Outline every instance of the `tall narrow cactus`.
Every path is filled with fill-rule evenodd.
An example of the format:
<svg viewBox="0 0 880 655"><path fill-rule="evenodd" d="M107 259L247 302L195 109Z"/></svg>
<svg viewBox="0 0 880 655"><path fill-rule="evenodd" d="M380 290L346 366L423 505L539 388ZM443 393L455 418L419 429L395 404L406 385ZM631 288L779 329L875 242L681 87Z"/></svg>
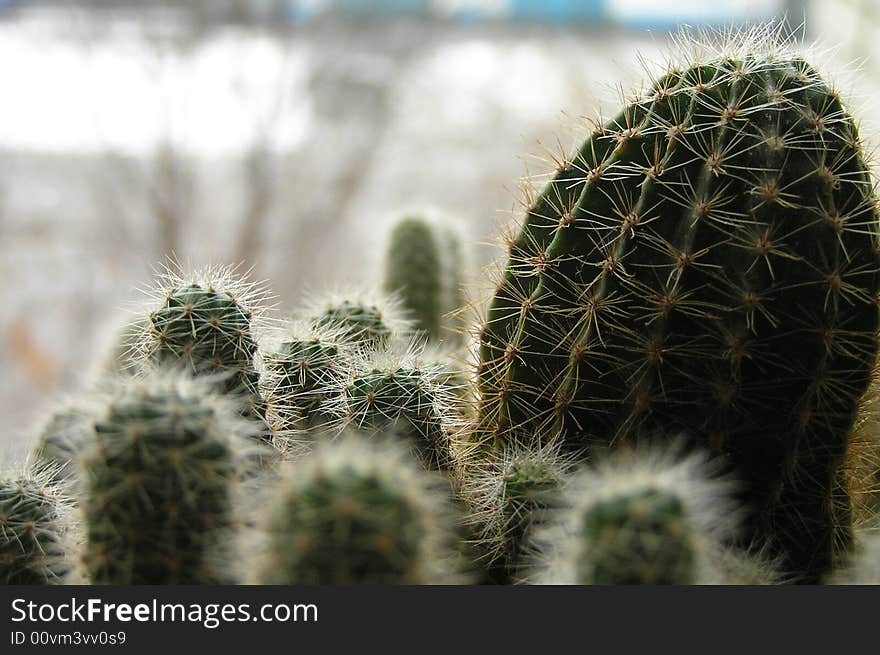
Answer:
<svg viewBox="0 0 880 655"><path fill-rule="evenodd" d="M197 271L189 277L168 268L159 276L158 285L150 291L158 305L148 315L148 324L138 340L137 348L141 358L155 365L183 367L197 375L210 375L217 379L222 378L223 391L241 395L248 400L247 413L259 416L263 410L258 388L258 376L255 363L257 352L256 332L263 312L267 293L260 285L249 282L237 275L233 267L216 267Z"/></svg>
<svg viewBox="0 0 880 655"><path fill-rule="evenodd" d="M86 532L85 565L90 580L97 584L206 584L230 581L227 572L217 568L215 559L225 543L231 540L233 523L233 487L248 465L247 449L257 446L248 436L252 430L240 417L237 404L227 395L215 396L206 380L157 371L142 379L121 380L106 398L98 398L92 447L85 458L84 521Z"/></svg>
<svg viewBox="0 0 880 655"><path fill-rule="evenodd" d="M482 330L480 431L485 439L503 442L522 430L557 433L572 447L619 444L647 435L685 433L698 445L726 455L745 483L742 496L752 510L747 537L770 542L785 558L784 566L805 581L817 581L851 538L844 460L857 403L877 355L879 259L877 199L856 124L838 94L803 56L765 36L739 34L729 49L704 48L710 54L669 70L611 120L599 126L532 203L517 237L509 242L509 262Z"/></svg>
<svg viewBox="0 0 880 655"><path fill-rule="evenodd" d="M298 461L283 473L280 487L272 492L269 511L264 522L265 540L261 556L256 559L255 581L264 584L447 584L467 582L466 569L456 549L459 520L449 498L449 488L440 477L422 470L399 443L349 434L339 440L321 443L309 458Z"/></svg>
<svg viewBox="0 0 880 655"><path fill-rule="evenodd" d="M268 420L278 433L299 433L318 428L333 419L326 411L328 389L332 389L334 381L348 374L353 344L347 336L346 331L330 326L322 327L293 322L288 325L282 341L272 352L263 354L263 371L260 382L261 394L267 406Z"/></svg>
<svg viewBox="0 0 880 655"><path fill-rule="evenodd" d="M391 231L385 259L384 284L386 292L399 294L403 309L409 312L414 320L414 328L425 333L431 341L450 341L457 333L449 327L445 315L462 307L461 278L462 256L460 239L452 226L430 221L418 216L407 216L396 223Z"/></svg>
<svg viewBox="0 0 880 655"><path fill-rule="evenodd" d="M711 557L720 551L723 539L737 528L737 518L729 498L730 482L707 479L704 458L697 453L677 462L670 453L635 453L617 453L593 469L580 472L567 486L561 508L553 510L547 524L534 538L541 549L534 579L539 582L569 584L691 584L715 582Z"/></svg>
<svg viewBox="0 0 880 655"><path fill-rule="evenodd" d="M441 280L443 273L438 242L430 225L423 219L416 217L406 217L393 226L386 253L384 286L387 292L401 294L403 308L413 316L415 329L425 332L431 340L441 338L442 295L443 287Z"/></svg>
<svg viewBox="0 0 880 655"><path fill-rule="evenodd" d="M70 568L71 549L72 541L69 537L68 515L70 511L69 499L53 482L57 472L50 466L37 466L19 474L5 475L0 480L0 584L42 585L63 583Z"/></svg>

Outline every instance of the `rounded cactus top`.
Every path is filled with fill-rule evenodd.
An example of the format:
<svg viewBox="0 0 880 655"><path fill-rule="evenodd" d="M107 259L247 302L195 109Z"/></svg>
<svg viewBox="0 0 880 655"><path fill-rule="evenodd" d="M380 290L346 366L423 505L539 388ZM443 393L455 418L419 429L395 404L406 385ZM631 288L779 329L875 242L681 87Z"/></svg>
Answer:
<svg viewBox="0 0 880 655"><path fill-rule="evenodd" d="M35 585L63 583L70 568L71 556L67 514L70 510L69 500L51 482L57 473L49 466L38 471L0 478L0 584L12 584Z"/></svg>

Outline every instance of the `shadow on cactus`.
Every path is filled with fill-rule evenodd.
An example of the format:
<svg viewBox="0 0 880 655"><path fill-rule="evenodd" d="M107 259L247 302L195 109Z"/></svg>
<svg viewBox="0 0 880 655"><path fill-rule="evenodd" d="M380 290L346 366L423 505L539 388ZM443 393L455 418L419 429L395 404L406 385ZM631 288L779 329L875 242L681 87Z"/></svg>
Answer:
<svg viewBox="0 0 880 655"><path fill-rule="evenodd" d="M690 57L652 80L650 88L593 133L573 156L561 160L552 181L529 204L519 235L509 240L508 264L490 306L481 339L479 430L483 438L504 444L514 432L533 431L560 435L571 448L618 445L647 434L689 434L695 446L725 455L743 482L742 499L750 509L746 538L765 542L785 557L785 567L805 582L817 582L851 541L850 505L844 462L858 400L866 388L877 353L878 309L878 215L874 186L856 124L837 92L795 47L762 30L730 35L727 44L686 44Z"/></svg>

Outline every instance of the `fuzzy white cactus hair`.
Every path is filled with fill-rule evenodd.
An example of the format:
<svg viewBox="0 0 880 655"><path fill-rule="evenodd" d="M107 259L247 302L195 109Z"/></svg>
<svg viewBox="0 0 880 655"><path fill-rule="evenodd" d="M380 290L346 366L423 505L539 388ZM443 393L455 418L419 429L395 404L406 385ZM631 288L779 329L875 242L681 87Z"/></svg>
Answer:
<svg viewBox="0 0 880 655"><path fill-rule="evenodd" d="M680 507L685 540L693 555L694 567L692 583L716 582L717 578L712 571L712 554L718 552L724 542L736 534L739 521L739 509L730 496L736 485L731 479L712 477L716 466L701 452L683 453L679 444L665 449L647 447L613 453L594 465L577 473L566 487L560 508L548 513L547 524L535 533L531 546L531 565L527 581L542 584L592 584L593 580L581 578L581 563L591 556L592 541L584 535L586 523L592 513L608 504L649 493L654 493L673 498ZM653 562L643 562L649 568Z"/></svg>

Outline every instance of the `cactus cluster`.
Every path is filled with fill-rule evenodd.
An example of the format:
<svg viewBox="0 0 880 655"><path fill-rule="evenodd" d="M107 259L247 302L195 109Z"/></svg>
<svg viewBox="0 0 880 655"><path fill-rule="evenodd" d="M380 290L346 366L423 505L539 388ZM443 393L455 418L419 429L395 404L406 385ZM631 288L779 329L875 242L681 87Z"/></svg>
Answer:
<svg viewBox="0 0 880 655"><path fill-rule="evenodd" d="M439 476L422 470L398 442L350 434L333 442L320 444L309 457L296 463L282 473L280 487L272 490L271 505L263 527L265 535L264 556L257 560L256 582L266 584L449 584L466 581L467 572L456 546L459 536L455 509L448 497L448 488Z"/></svg>
<svg viewBox="0 0 880 655"><path fill-rule="evenodd" d="M0 585L30 585L63 584L70 569L70 555L71 545L69 521L70 504L68 497L53 483L58 473L52 466L30 466L26 471L0 477Z"/></svg>
<svg viewBox="0 0 880 655"><path fill-rule="evenodd" d="M250 460L245 454L253 445L250 426L239 416L239 406L230 397L215 395L207 381L190 378L185 374L154 371L141 379L124 381L96 402L93 442L85 455L84 525L86 534L85 565L90 580L96 584L199 584L229 582L228 574L220 565L220 550L230 538L235 519L233 507L235 485Z"/></svg>
<svg viewBox="0 0 880 655"><path fill-rule="evenodd" d="M726 456L745 483L741 497L750 509L748 537L765 541L785 556L787 567L813 582L832 567L839 550L852 540L843 462L858 400L867 385L877 355L879 255L877 201L857 126L838 94L804 58L781 47L749 42L668 70L615 117L595 129L530 206L519 234L509 242L509 262L490 306L480 342L480 437L502 443L524 430L552 432L576 448L623 444L647 435L684 433L698 446Z"/></svg>
<svg viewBox="0 0 880 655"><path fill-rule="evenodd" d="M73 571L93 584L433 584L486 583L639 584L761 584L877 581L878 540L859 531L876 523L876 500L867 500L878 485L880 398L880 217L866 149L840 95L795 48L746 33L733 35L731 47L701 47L682 65L669 67L608 121L599 122L573 155L562 158L542 192L527 195L527 211L518 233L507 238L507 262L472 343L462 343L451 324L461 303L461 241L450 225L409 215L393 226L385 253L383 293L335 293L311 301L278 331L270 330L266 290L226 266L186 273L169 266L151 287L151 306L124 326L122 339L89 391L67 403L46 422L33 453L39 469L0 478L0 582L46 584L72 580ZM83 534L76 549L69 515L77 504Z"/></svg>

